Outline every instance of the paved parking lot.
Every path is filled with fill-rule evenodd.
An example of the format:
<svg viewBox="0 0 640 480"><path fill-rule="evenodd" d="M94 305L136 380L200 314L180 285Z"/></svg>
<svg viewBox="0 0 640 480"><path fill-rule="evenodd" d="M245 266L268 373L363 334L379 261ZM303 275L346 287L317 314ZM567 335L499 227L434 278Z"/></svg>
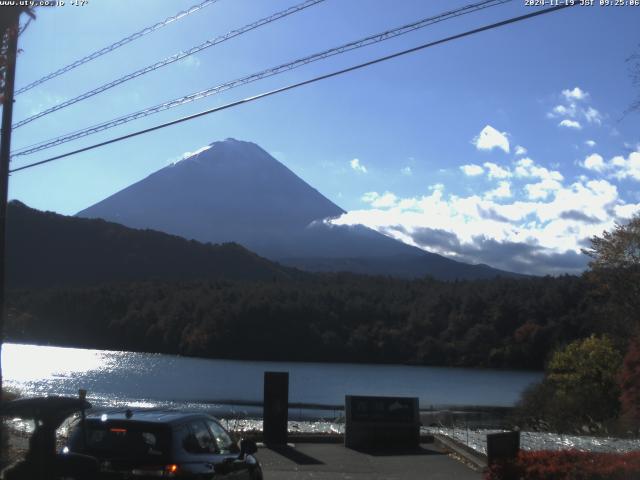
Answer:
<svg viewBox="0 0 640 480"><path fill-rule="evenodd" d="M358 480L362 479L385 480L443 479L476 480L482 478L482 474L473 470L449 456L433 444L423 444L418 451L384 454L361 452L345 448L342 444L320 443L300 443L278 448L261 447L256 455L263 465L265 480L300 480L304 479L325 480L343 479Z"/></svg>

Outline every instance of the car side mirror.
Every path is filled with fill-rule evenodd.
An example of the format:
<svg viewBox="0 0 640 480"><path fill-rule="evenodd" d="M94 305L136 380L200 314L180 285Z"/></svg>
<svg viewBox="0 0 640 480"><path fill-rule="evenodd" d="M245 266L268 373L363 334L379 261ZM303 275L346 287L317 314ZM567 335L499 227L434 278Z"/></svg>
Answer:
<svg viewBox="0 0 640 480"><path fill-rule="evenodd" d="M257 452L258 448L257 449L257 445L254 440L248 439L243 439L239 441L240 455L242 456L247 455L251 455Z"/></svg>

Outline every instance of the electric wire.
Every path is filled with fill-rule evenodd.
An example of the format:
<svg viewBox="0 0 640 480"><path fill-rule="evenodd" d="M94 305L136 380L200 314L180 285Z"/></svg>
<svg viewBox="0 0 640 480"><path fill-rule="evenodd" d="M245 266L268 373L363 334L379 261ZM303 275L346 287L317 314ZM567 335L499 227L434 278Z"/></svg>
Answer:
<svg viewBox="0 0 640 480"><path fill-rule="evenodd" d="M203 50L211 47L288 16L325 1L326 0L307 0L302 3L276 13L229 32L184 51L179 52L171 56L121 77L54 106L37 113L20 121L12 126L16 129L37 119L99 94L125 82L141 76L178 61Z"/></svg>
<svg viewBox="0 0 640 480"><path fill-rule="evenodd" d="M179 106L250 83L288 71L317 61L403 35L408 33L440 22L488 8L510 2L513 0L484 0L458 9L452 10L408 24L354 41L283 64L193 93L104 122L32 145L17 150L12 157L17 157L27 155L112 128L140 118Z"/></svg>
<svg viewBox="0 0 640 480"><path fill-rule="evenodd" d="M46 75L35 81L17 90L14 95L18 95L27 91L47 81L59 76L101 56L162 28L174 22L199 11L210 5L218 2L220 0L206 0L199 4L194 5L187 9L167 18L164 20L134 33L116 42L98 50L55 71Z"/></svg>
<svg viewBox="0 0 640 480"><path fill-rule="evenodd" d="M18 172L74 155L154 131L244 104L327 79L383 62L428 48L472 35L564 9L575 5L565 4L548 8L487 25L401 51L343 69L309 79L236 101L168 122L160 124L72 151L29 164L11 169L10 173Z"/></svg>
<svg viewBox="0 0 640 480"><path fill-rule="evenodd" d="M26 23L20 26L18 34L19 37L27 30L31 23L33 19L33 17L29 17L26 22Z"/></svg>

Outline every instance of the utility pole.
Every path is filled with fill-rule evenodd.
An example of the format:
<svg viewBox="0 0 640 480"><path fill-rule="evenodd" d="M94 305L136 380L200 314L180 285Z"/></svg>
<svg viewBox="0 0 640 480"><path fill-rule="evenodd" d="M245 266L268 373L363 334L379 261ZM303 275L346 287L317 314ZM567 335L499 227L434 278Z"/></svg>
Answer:
<svg viewBox="0 0 640 480"><path fill-rule="evenodd" d="M6 218L8 198L8 190L11 134L12 130L12 118L14 98L15 72L19 26L20 8L4 8L2 13L8 21L4 25L4 31L0 32L3 38L6 49L5 53L6 59L4 85L4 99L2 107L2 118L0 144L0 402L2 398L2 369L1 360L2 344L4 340L4 333L5 321L7 313L5 293L6 285L5 279L6 273Z"/></svg>

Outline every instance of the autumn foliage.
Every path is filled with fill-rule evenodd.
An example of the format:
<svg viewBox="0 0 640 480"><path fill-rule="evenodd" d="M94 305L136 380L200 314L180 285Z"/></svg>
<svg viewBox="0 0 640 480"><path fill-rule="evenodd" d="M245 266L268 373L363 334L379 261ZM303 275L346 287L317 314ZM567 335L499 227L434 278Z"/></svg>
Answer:
<svg viewBox="0 0 640 480"><path fill-rule="evenodd" d="M485 474L484 480L560 480L569 479L592 480L633 480L640 479L640 452L633 452L621 454L615 453L602 453L584 452L573 450L563 451L521 451L515 461L494 464Z"/></svg>
<svg viewBox="0 0 640 480"><path fill-rule="evenodd" d="M637 430L640 426L640 338L636 337L630 342L629 347L625 356L620 374L620 388L622 393L620 398L623 421L629 426Z"/></svg>
<svg viewBox="0 0 640 480"><path fill-rule="evenodd" d="M622 357L615 344L608 336L593 336L576 340L565 347L554 352L547 366L546 376L542 383L527 389L518 407L519 423L530 428L539 428L570 432L599 432L612 426L620 410L618 375L622 362Z"/></svg>

